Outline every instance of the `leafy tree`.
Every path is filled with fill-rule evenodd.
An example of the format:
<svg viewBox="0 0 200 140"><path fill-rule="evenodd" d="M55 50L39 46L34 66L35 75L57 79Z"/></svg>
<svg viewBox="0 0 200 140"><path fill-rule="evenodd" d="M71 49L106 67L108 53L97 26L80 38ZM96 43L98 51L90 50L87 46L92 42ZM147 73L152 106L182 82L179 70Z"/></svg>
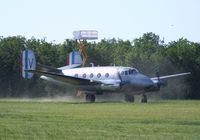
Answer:
<svg viewBox="0 0 200 140"><path fill-rule="evenodd" d="M20 92L21 88L21 87L17 85L22 82L20 79L20 65L19 61L20 57L20 54L24 47L23 46L24 42L26 41L24 37L19 36L15 37L10 37L1 39L0 44L0 67L1 65L0 72L0 88L1 88L0 92L1 92L0 96L5 97L12 95L13 96L17 96L18 92Z"/></svg>
<svg viewBox="0 0 200 140"><path fill-rule="evenodd" d="M167 50L167 54L172 63L177 64L175 65L185 71L188 71L192 73L190 77L189 75L188 81L190 86L190 90L186 92L188 92L187 98L200 98L200 94L199 93L200 89L199 85L200 81L200 72L199 74L200 68L200 62L199 64L200 56L200 44L191 42L186 39L181 38L176 42L171 42L168 47Z"/></svg>

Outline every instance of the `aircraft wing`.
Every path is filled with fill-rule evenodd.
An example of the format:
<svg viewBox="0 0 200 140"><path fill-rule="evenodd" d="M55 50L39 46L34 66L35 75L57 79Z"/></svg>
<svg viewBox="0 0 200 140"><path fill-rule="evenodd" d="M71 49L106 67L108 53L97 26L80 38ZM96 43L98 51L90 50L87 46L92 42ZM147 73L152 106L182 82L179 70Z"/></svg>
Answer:
<svg viewBox="0 0 200 140"><path fill-rule="evenodd" d="M85 79L74 77L64 75L60 73L50 72L43 71L37 70L24 70L35 74L37 74L42 75L53 78L54 79L62 82L66 82L65 83L79 86L92 85L96 85L101 84L101 82L92 80Z"/></svg>
<svg viewBox="0 0 200 140"><path fill-rule="evenodd" d="M183 76L191 74L191 72L185 72L187 73L182 73L170 75L163 76L159 77L159 80L160 78L162 80L166 80L172 78ZM158 77L153 77L155 78L151 78L151 80L158 80Z"/></svg>

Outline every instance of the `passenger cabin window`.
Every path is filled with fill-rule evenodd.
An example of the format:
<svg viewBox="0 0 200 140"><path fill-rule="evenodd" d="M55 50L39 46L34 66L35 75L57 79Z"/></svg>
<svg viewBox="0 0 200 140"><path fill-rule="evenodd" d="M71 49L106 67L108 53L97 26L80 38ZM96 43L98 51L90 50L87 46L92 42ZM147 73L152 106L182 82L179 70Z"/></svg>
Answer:
<svg viewBox="0 0 200 140"><path fill-rule="evenodd" d="M105 76L107 79L109 77L109 73L106 73Z"/></svg>
<svg viewBox="0 0 200 140"><path fill-rule="evenodd" d="M73 76L77 78L78 76L78 74L76 74Z"/></svg>
<svg viewBox="0 0 200 140"><path fill-rule="evenodd" d="M83 74L83 78L86 78L86 74Z"/></svg>
<svg viewBox="0 0 200 140"><path fill-rule="evenodd" d="M92 77L94 76L92 72L90 75L90 78L94 78Z"/></svg>
<svg viewBox="0 0 200 140"><path fill-rule="evenodd" d="M125 75L128 75L128 71L125 71Z"/></svg>
<svg viewBox="0 0 200 140"><path fill-rule="evenodd" d="M100 75L102 74L98 73L97 76L99 78L102 76Z"/></svg>

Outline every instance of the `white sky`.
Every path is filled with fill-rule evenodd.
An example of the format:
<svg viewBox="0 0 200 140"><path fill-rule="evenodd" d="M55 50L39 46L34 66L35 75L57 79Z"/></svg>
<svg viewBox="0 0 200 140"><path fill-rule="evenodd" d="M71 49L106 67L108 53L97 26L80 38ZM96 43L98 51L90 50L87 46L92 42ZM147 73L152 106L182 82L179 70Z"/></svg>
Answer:
<svg viewBox="0 0 200 140"><path fill-rule="evenodd" d="M56 43L61 43L68 38L73 38L72 32L75 30L90 29L98 30L100 39L106 38L107 39L113 38L127 39L132 40L140 37L144 34L142 33L151 32L158 34L162 40L163 36L166 42L175 41L182 37L186 38L191 41L200 42L200 0L0 0L0 36L5 36L3 37L21 35L30 38L33 36L40 39L46 37L47 41L51 41L55 40Z"/></svg>

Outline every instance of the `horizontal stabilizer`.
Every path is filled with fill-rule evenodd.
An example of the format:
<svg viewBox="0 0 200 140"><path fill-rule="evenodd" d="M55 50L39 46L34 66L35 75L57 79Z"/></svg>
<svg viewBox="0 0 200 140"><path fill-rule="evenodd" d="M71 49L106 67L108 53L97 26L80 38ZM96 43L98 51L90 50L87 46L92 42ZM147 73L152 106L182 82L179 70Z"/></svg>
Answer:
<svg viewBox="0 0 200 140"><path fill-rule="evenodd" d="M44 65L40 64L37 64L37 70L41 71L50 72L58 73L62 73L62 70L49 66Z"/></svg>

